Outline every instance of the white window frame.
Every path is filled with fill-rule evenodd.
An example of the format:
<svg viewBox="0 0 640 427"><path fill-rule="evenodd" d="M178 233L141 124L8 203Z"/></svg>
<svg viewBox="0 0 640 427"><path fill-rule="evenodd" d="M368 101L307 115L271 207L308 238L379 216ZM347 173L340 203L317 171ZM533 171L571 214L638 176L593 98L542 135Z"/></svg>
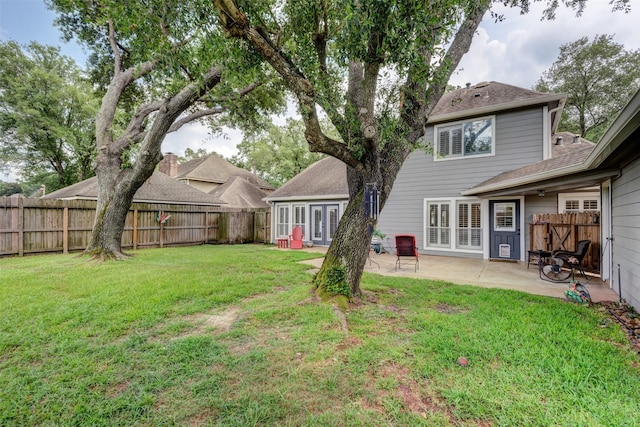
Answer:
<svg viewBox="0 0 640 427"><path fill-rule="evenodd" d="M291 225L292 223L291 231L295 226L300 226L303 232L303 238L307 238L306 221L306 214L307 210L306 208L306 204L302 203L295 203L291 205ZM302 212L301 217L297 214L301 210Z"/></svg>
<svg viewBox="0 0 640 427"><path fill-rule="evenodd" d="M440 200L425 200L425 247L432 249L451 249L451 218L452 214L451 209L451 201L439 199ZM434 229L437 237L437 243L431 243L430 235L431 229ZM447 214L447 225L442 225L443 213L443 207L446 207ZM431 217L432 212L431 206L437 206L436 218ZM442 242L442 237L446 235L447 242ZM432 220L434 218L437 224L431 226Z"/></svg>
<svg viewBox="0 0 640 427"><path fill-rule="evenodd" d="M443 161L461 159L476 158L481 157L494 156L496 143L495 130L496 123L495 116L486 116L469 119L434 126L434 137L435 141L434 146L434 161ZM465 152L464 132L465 126L478 121L491 121L491 144L490 151L477 153L473 152ZM440 152L440 140L441 132L448 128L459 128L462 140L461 141L460 153L452 153L453 146L453 142L450 141L448 153L444 153Z"/></svg>
<svg viewBox="0 0 640 427"><path fill-rule="evenodd" d="M483 246L482 205L481 201L476 199L477 200L456 200L456 239L455 243L457 249L463 249L482 250ZM466 206L467 213L466 214L467 221L463 224L461 222L463 219L459 212L462 205ZM466 237L468 244L462 244L460 243L462 235L464 234L468 235ZM476 207L479 217L474 222L474 206ZM473 243L475 237L479 240L479 244L475 245Z"/></svg>
<svg viewBox="0 0 640 427"><path fill-rule="evenodd" d="M594 191L592 192L585 192L563 193L558 193L558 213L584 212L589 212L600 211L602 205L601 200L600 191ZM597 209L584 209L584 202L588 200L597 200ZM566 203L569 201L577 201L579 204L579 208L567 210L566 207Z"/></svg>
<svg viewBox="0 0 640 427"><path fill-rule="evenodd" d="M425 198L423 204L423 232L424 238L423 249L427 250L447 252L462 252L467 253L482 254L486 248L488 219L488 206L487 201L477 198L437 198L429 199ZM466 245L459 244L458 233L460 232L458 207L463 204L467 204L471 210L471 205L478 205L479 209L479 227L474 227L466 228L470 233L474 232L479 234L480 246ZM431 228L430 223L430 206L434 204L438 204L438 225L440 224L441 210L441 206L447 205L449 214L449 226L443 228L448 228L448 244L430 244L429 237L429 233ZM438 235L438 241L442 242L441 235ZM437 227L438 231L444 227Z"/></svg>
<svg viewBox="0 0 640 427"><path fill-rule="evenodd" d="M280 238L288 237L290 233L290 229L289 227L291 222L290 215L291 209L290 204L284 203L286 204L278 204L276 210L277 214L276 223L277 236ZM281 233L284 229L285 233Z"/></svg>
<svg viewBox="0 0 640 427"><path fill-rule="evenodd" d="M493 227L494 231L514 232L516 230L516 226L518 219L516 213L516 202L504 202L496 201L494 205L493 220ZM511 218L511 226L503 226L499 225L498 214L501 210L498 209L502 206L500 205L505 205L505 209L510 206L511 210L510 216Z"/></svg>

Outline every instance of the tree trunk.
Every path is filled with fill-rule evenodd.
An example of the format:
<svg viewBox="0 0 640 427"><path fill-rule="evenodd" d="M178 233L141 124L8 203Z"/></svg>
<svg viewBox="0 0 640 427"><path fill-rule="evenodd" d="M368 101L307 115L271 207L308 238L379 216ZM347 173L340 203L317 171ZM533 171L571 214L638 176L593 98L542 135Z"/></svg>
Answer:
<svg viewBox="0 0 640 427"><path fill-rule="evenodd" d="M371 239L378 220L367 215L364 204L364 191L366 183L377 183L379 192L378 196L379 210L381 211L391 191L391 187L408 151L397 150L396 155L401 157L394 162L390 161L385 169L379 169L377 161L365 162L370 165L369 172L363 173L347 166L347 173L350 195L350 201L343 215L340 220L338 228L319 271L315 276L314 283L319 294L332 294L331 289L333 272L341 270L345 272L345 280L348 285L350 297L357 297L361 296L360 282L369 253Z"/></svg>
<svg viewBox="0 0 640 427"><path fill-rule="evenodd" d="M122 252L121 242L127 215L136 192L152 174L156 166L162 158L159 143L157 149L145 166L141 168L129 168L121 170L120 163L120 156L113 153L100 153L97 172L99 194L96 210L96 216L89 244L85 252L94 258L103 259L119 259L127 256Z"/></svg>
<svg viewBox="0 0 640 427"><path fill-rule="evenodd" d="M161 145L167 133L187 122L192 115L175 124L178 117L196 102L202 96L220 82L221 70L215 67L208 70L201 82L193 82L189 84L172 97L143 106L138 113L131 118L128 128L117 140L112 140L111 129L118 101L124 87L132 81L128 73L123 73L114 78L103 100L101 108L96 120L96 141L98 148L96 173L98 182L98 201L92 234L87 248L84 252L95 258L105 259L122 258L121 241L127 214L136 192L151 175L162 158ZM124 167L123 156L134 142L139 149L132 164ZM144 123L151 112L157 112L147 131Z"/></svg>
<svg viewBox="0 0 640 427"><path fill-rule="evenodd" d="M336 294L330 288L332 284L330 278L333 271L344 270L346 274L345 281L349 288L349 294L356 297L361 295L360 281L368 255L369 248L375 223L365 215L362 197L356 197L349 202L346 210L340 220L336 234L327 252L323 263L314 280L315 285L319 293Z"/></svg>

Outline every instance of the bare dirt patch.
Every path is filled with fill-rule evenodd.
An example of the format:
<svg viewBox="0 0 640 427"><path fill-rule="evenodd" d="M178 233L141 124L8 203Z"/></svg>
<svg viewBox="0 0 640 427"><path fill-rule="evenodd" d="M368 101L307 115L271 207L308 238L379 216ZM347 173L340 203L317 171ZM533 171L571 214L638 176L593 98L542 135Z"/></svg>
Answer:
<svg viewBox="0 0 640 427"><path fill-rule="evenodd" d="M232 306L219 313L214 314L200 313L186 316L182 319L188 322L194 324L195 327L173 338L175 340L197 335L201 335L211 330L214 330L219 333L228 331L239 318L242 314L240 307Z"/></svg>
<svg viewBox="0 0 640 427"><path fill-rule="evenodd" d="M367 400L362 402L363 407L383 413L386 412L381 402L392 393L394 397L399 398L403 403L404 408L409 411L422 417L426 418L429 413L443 415L452 425L459 425L463 424L461 420L456 417L451 408L437 393L431 391L426 387L410 377L410 372L408 368L392 363L390 363L380 368L376 375L376 378L388 377L396 380L397 385L393 391L389 391L377 389L374 392L376 396L376 401ZM481 427L488 427L492 425L490 422L483 420L471 420L471 423ZM371 381L370 384L375 384L375 381Z"/></svg>
<svg viewBox="0 0 640 427"><path fill-rule="evenodd" d="M443 314L456 314L466 312L467 310L461 307L451 305L444 303L438 303L434 308L436 309L435 310Z"/></svg>

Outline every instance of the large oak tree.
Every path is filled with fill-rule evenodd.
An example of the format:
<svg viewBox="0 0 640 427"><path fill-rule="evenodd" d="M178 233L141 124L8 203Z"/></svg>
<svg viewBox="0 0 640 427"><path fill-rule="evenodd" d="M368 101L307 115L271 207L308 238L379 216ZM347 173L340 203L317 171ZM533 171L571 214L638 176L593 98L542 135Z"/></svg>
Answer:
<svg viewBox="0 0 640 427"><path fill-rule="evenodd" d="M624 45L613 42L613 35L597 35L591 42L586 36L576 41L561 45L557 61L543 74L533 89L568 94L566 105L563 111L562 120L563 130L573 132L593 141L597 141L640 86L640 50L625 50Z"/></svg>
<svg viewBox="0 0 640 427"><path fill-rule="evenodd" d="M60 14L57 20L67 38L75 37L92 51L92 75L103 91L101 104L95 119L96 156L96 173L98 181L98 202L92 234L86 252L98 258L122 258L121 241L126 215L136 191L151 175L162 157L161 145L167 133L175 131L187 123L224 114L232 123L234 116L244 123L251 123L281 103L281 91L269 91L263 67L250 52L239 49L218 33L210 2L203 0L159 0L123 2L119 0L50 0L49 5Z"/></svg>
<svg viewBox="0 0 640 427"><path fill-rule="evenodd" d="M429 1L407 0L310 0L272 1L213 0L221 23L230 37L238 39L258 53L280 74L288 88L295 94L306 129L305 135L311 151L330 155L346 162L350 199L323 264L315 279L319 292L341 290L340 282L347 284L351 295L360 295L360 282L376 218L366 214L363 193L367 184L375 183L379 191L379 207L384 207L403 162L420 142L430 113L441 97L452 73L469 47L478 26L491 4L491 0L449 0ZM325 113L341 135L341 139L332 138L321 129L319 110ZM506 0L501 2L528 9L529 0ZM580 12L587 2L582 0L564 0ZM546 15L551 18L559 2L549 0ZM615 7L628 7L628 0L613 1Z"/></svg>

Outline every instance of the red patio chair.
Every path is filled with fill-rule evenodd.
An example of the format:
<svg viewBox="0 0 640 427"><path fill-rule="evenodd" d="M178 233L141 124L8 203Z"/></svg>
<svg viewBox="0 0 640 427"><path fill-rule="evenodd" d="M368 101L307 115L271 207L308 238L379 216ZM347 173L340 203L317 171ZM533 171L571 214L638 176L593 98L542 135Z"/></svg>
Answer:
<svg viewBox="0 0 640 427"><path fill-rule="evenodd" d="M292 234L289 235L290 245L288 246L292 249L302 249L303 247L303 235L302 228L299 226L295 226L293 229Z"/></svg>
<svg viewBox="0 0 640 427"><path fill-rule="evenodd" d="M400 268L404 259L404 264L414 264L414 271L417 271L419 264L419 256L416 244L416 239L414 235L403 234L401 235L395 235L396 245L396 252L397 258L395 266L396 271Z"/></svg>

